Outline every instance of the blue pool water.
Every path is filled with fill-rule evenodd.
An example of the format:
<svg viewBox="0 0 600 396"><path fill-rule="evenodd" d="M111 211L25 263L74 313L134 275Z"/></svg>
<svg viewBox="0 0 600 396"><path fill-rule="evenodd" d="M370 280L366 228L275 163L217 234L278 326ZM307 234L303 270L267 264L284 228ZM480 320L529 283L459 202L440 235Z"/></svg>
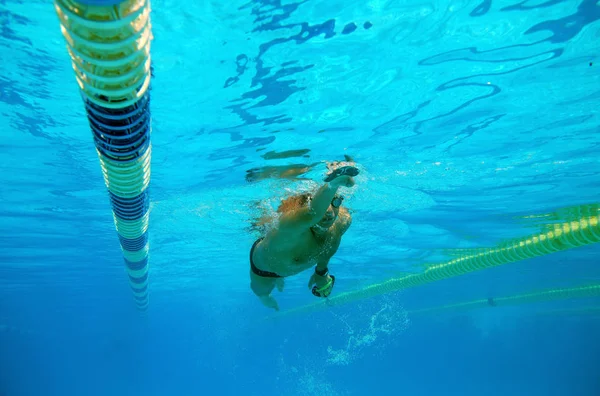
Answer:
<svg viewBox="0 0 600 396"><path fill-rule="evenodd" d="M282 311L274 317L249 290L248 250L260 234L251 223L292 193L316 188L326 171L326 162L352 156L362 171L344 200L354 219L329 267L338 278L331 298L423 271L430 265L451 260L459 249L490 247L547 230L547 225L571 220L569 208L599 203L600 6L596 0L413 0L193 1L155 0L152 4L152 168L150 219L150 305L144 316L135 308L96 151L57 16L50 1L2 0L0 12L0 395L7 395L449 395L600 395L600 296L495 303L505 297L600 284L599 244L592 244L341 304L319 302L306 287L310 271L288 279L283 293L274 292ZM421 310L483 299L478 307Z"/></svg>

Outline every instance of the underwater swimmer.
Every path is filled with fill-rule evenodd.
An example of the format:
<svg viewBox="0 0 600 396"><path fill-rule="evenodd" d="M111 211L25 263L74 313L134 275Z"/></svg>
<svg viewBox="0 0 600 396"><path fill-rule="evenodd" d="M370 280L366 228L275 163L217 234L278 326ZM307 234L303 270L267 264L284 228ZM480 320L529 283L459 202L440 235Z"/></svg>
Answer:
<svg viewBox="0 0 600 396"><path fill-rule="evenodd" d="M276 211L281 213L278 224L271 229L254 243L250 251L250 265L251 289L265 306L279 311L277 301L270 295L275 287L281 292L284 287L284 278L297 274L315 265L315 270L309 280L308 286L316 297L328 297L333 289L335 277L329 274L328 263L339 247L342 235L347 231L351 224L351 216L347 209L341 207L343 197L337 193L340 187L352 187L355 183L353 178L360 172L351 162L333 163L338 166L327 175L325 182L314 194L305 193L286 198Z"/></svg>

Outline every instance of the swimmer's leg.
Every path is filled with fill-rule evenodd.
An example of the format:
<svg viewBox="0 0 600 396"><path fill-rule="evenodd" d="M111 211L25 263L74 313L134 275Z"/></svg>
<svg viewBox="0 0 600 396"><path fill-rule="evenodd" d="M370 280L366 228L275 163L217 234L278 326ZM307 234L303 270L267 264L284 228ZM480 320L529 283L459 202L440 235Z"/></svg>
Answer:
<svg viewBox="0 0 600 396"><path fill-rule="evenodd" d="M278 280L283 278L269 278L261 277L257 275L250 271L251 284L251 288L254 293L266 307L272 308L278 311L279 309L277 301L273 298L270 294L276 286Z"/></svg>
<svg viewBox="0 0 600 396"><path fill-rule="evenodd" d="M279 292L283 292L285 284L284 282L284 278L283 277L281 278L277 278L277 281L276 279L275 284Z"/></svg>

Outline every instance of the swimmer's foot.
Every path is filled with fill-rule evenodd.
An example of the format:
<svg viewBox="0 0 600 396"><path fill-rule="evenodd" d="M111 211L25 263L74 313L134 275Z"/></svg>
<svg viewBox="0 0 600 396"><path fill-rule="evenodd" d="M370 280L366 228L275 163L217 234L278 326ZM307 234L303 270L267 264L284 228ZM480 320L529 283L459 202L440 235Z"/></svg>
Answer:
<svg viewBox="0 0 600 396"><path fill-rule="evenodd" d="M327 175L324 181L328 183L341 176L347 176L352 177L357 176L359 173L359 169L353 166L342 166L340 167L335 169Z"/></svg>
<svg viewBox="0 0 600 396"><path fill-rule="evenodd" d="M259 298L260 300L266 307L274 309L277 311L279 311L279 307L277 302L272 296L268 295L266 296L260 296Z"/></svg>

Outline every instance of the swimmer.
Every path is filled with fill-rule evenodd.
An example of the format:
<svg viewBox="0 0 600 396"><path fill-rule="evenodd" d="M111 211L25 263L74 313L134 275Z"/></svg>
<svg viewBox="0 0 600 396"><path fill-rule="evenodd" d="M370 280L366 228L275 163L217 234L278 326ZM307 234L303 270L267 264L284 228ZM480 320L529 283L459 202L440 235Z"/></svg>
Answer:
<svg viewBox="0 0 600 396"><path fill-rule="evenodd" d="M349 188L355 185L354 177L359 173L353 162L336 162L327 165L330 170L325 179L325 183L314 194L306 193L295 195L283 200L277 211L280 215L278 224L255 242L250 250L250 272L251 288L254 293L266 307L279 310L278 303L271 294L275 287L281 292L284 288L284 278L295 275L314 266L316 267L309 280L308 287L316 297L328 297L332 291L336 278L328 272L328 262L338 249L343 235L351 225L351 216L346 208L342 207L343 196L338 193L339 188Z"/></svg>

